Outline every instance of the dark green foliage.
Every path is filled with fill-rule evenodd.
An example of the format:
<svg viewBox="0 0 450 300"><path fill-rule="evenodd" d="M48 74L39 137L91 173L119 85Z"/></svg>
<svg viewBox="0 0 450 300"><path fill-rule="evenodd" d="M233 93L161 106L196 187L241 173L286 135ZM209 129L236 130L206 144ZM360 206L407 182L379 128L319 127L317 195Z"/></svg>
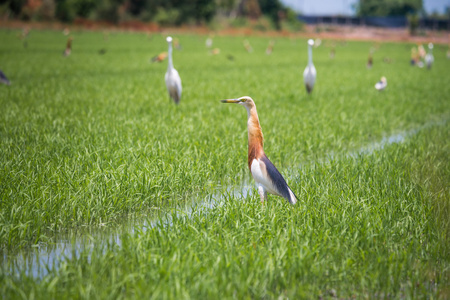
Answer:
<svg viewBox="0 0 450 300"><path fill-rule="evenodd" d="M231 1L198 0L99 0L48 0L55 8L50 17L65 22L71 22L77 18L89 18L117 23L125 17L129 17L146 21L152 21L164 26L169 25L179 25L189 23L203 24L211 21L219 9L229 13L236 8L235 3ZM260 5L262 14L269 17L275 25L277 29L281 28L281 20L280 13L285 15L286 9L279 0L274 1L264 0L255 0L256 5ZM5 3L13 16L25 18L33 18L32 12L24 10L27 2L24 0L11 0L9 1L1 0L0 4Z"/></svg>
<svg viewBox="0 0 450 300"><path fill-rule="evenodd" d="M408 23L409 31L411 35L416 35L419 25L420 22L418 14L411 14L409 15L408 16Z"/></svg>
<svg viewBox="0 0 450 300"><path fill-rule="evenodd" d="M26 4L26 0L0 0L0 5L2 5L7 4L10 11L13 15L13 16L19 17L22 10L22 7Z"/></svg>
<svg viewBox="0 0 450 300"><path fill-rule="evenodd" d="M63 22L72 22L76 15L74 10L71 6L69 2L69 0L56 0L56 10L55 17L59 20Z"/></svg>
<svg viewBox="0 0 450 300"><path fill-rule="evenodd" d="M119 10L119 6L122 5L125 0L100 0L96 11L97 15L97 19L117 23L120 21Z"/></svg>
<svg viewBox="0 0 450 300"><path fill-rule="evenodd" d="M98 5L99 1L93 0L73 0L69 2L71 2L74 8L76 15L83 18L87 18L90 14Z"/></svg>
<svg viewBox="0 0 450 300"><path fill-rule="evenodd" d="M279 0L258 0L260 7L262 13L270 17L274 23L277 29L281 29L280 18L280 14L284 8L282 4Z"/></svg>
<svg viewBox="0 0 450 300"><path fill-rule="evenodd" d="M358 14L361 16L406 16L407 14L416 13L421 11L423 7L423 0L360 0L358 7Z"/></svg>

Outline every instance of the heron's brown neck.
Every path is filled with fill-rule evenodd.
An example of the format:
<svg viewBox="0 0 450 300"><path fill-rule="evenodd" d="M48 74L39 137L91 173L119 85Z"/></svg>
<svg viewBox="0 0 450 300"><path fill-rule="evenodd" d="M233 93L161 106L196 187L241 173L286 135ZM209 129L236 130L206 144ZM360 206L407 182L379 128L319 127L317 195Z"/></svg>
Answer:
<svg viewBox="0 0 450 300"><path fill-rule="evenodd" d="M248 115L248 119L247 123L248 129L248 163L250 170L253 159L258 159L264 155L263 144L263 136L256 109L256 107L251 107L253 108L247 109Z"/></svg>

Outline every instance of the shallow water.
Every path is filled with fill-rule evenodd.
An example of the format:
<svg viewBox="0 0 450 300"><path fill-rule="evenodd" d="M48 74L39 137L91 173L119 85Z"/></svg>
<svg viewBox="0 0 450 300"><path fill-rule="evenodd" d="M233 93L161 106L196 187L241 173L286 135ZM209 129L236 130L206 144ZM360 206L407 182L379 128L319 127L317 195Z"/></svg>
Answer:
<svg viewBox="0 0 450 300"><path fill-rule="evenodd" d="M217 188L214 194L204 197L197 195L190 204L172 211L155 213L154 217L130 220L115 229L95 229L80 231L70 231L63 235L59 235L53 238L56 242L49 244L39 244L30 249L26 249L13 253L4 252L0 258L2 271L11 276L20 276L24 274L39 279L43 278L53 270L58 269L64 261L79 257L87 252L89 258L95 244L105 245L112 244L120 246L122 234L142 232L160 225L169 228L172 224L172 213L175 211L175 215L190 217L194 211L206 212L225 203L226 199L233 198L244 199L252 195L255 191L253 182L247 180L240 185ZM446 125L447 120L437 122L430 122L416 129L400 132L383 138L379 141L365 146L341 156L356 157L363 155L368 155L389 145L402 143L408 138L429 127ZM326 159L315 163L325 163L340 155L329 154ZM164 220L162 225L160 220Z"/></svg>
<svg viewBox="0 0 450 300"><path fill-rule="evenodd" d="M108 229L96 228L89 230L68 231L67 233L58 235L52 238L57 242L52 243L35 245L29 249L25 249L14 252L10 254L5 251L0 259L2 271L8 275L20 277L22 275L30 276L39 279L44 277L53 270L57 269L66 261L76 258L80 258L81 254L87 254L89 258L94 246L103 245L121 245L121 237L125 234L134 234L138 232L144 232L159 225L163 227L170 227L172 224L172 213L180 217L190 217L194 211L199 212L205 212L223 204L225 200L231 197L245 198L252 195L253 191L253 185L246 182L238 187L226 186L225 191L204 197L200 202L201 196L194 197L197 201L184 207L164 212L155 213L153 217L144 218L129 220L125 222L119 227L112 229Z"/></svg>

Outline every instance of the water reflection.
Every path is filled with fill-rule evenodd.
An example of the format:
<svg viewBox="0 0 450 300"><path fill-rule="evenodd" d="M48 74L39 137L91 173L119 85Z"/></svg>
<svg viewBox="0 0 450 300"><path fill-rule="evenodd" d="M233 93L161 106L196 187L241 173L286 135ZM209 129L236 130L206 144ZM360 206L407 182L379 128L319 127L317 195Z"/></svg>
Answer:
<svg viewBox="0 0 450 300"><path fill-rule="evenodd" d="M4 252L1 258L1 268L7 275L19 277L23 275L40 279L49 274L52 270L56 270L66 261L84 256L90 258L94 245L121 245L121 237L125 234L135 234L139 232L144 232L151 228L166 228L172 226L173 213L176 217L189 217L195 212L201 212L206 213L213 208L224 204L226 200L232 197L241 199L252 195L253 191L253 185L245 181L242 186L228 186L213 194L203 198L199 195L196 196L197 202L188 204L184 207L166 211L160 211L149 217L129 220L116 229L92 229L89 231L71 231L54 237L55 243L41 244L13 253ZM197 200L202 198L202 202Z"/></svg>

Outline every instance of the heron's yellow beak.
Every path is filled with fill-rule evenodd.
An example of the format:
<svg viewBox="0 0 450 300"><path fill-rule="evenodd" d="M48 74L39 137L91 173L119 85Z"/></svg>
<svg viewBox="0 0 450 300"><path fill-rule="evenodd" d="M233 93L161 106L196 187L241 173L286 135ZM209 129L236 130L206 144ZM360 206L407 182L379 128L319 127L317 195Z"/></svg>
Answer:
<svg viewBox="0 0 450 300"><path fill-rule="evenodd" d="M243 101L239 99L224 99L226 100L221 100L222 103L239 103Z"/></svg>

